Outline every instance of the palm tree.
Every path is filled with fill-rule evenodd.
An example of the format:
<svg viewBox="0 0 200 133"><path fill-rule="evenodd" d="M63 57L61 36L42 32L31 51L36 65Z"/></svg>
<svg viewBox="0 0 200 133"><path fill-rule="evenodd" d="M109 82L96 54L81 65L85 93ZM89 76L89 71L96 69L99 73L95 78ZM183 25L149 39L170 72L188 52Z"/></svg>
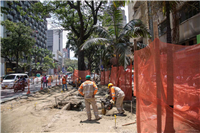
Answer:
<svg viewBox="0 0 200 133"><path fill-rule="evenodd" d="M112 49L113 49L113 56L116 56L117 62L117 64L122 65L125 67L130 63L130 58L133 58L133 55L131 50L132 44L129 40L131 38L139 37L140 36L145 37L149 34L147 29L144 25L141 20L132 20L121 29L119 27L120 24L114 26L114 29L110 29L106 30L106 29L100 26L94 26L94 33L98 35L98 38L92 38L88 40L82 45L82 49L86 49L90 47L92 45L105 45L107 48Z"/></svg>

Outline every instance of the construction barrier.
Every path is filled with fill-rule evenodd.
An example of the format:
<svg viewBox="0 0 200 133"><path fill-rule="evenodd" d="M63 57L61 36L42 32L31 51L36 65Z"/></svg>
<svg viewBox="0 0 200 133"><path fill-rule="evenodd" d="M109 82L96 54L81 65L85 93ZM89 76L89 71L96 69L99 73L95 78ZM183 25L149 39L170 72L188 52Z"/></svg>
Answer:
<svg viewBox="0 0 200 133"><path fill-rule="evenodd" d="M107 85L110 81L110 71L101 71L101 83L99 84L103 85Z"/></svg>
<svg viewBox="0 0 200 133"><path fill-rule="evenodd" d="M73 77L73 81L74 83L76 79L80 77L81 77L81 81L85 81L86 79L86 75L90 75L90 70L81 71L79 70L74 70Z"/></svg>
<svg viewBox="0 0 200 133"><path fill-rule="evenodd" d="M162 42L158 39L155 39L149 46L140 50L134 52L134 65L135 70L134 81L134 94L137 98L137 108L136 112L137 116L137 132L140 133L165 132L179 132L183 133L190 132L200 132L200 65L200 44L191 46L185 46L170 44Z"/></svg>
<svg viewBox="0 0 200 133"><path fill-rule="evenodd" d="M118 79L119 81L119 86L118 84L119 88L120 88L124 91L125 95L124 101L125 100L132 100L132 65L131 65L127 67L127 70L124 70L124 67L122 66L119 67L119 72L118 70L119 77L118 75L119 79Z"/></svg>
<svg viewBox="0 0 200 133"><path fill-rule="evenodd" d="M113 85L118 86L118 73L119 67L114 67L112 66L111 70L110 83L113 83Z"/></svg>

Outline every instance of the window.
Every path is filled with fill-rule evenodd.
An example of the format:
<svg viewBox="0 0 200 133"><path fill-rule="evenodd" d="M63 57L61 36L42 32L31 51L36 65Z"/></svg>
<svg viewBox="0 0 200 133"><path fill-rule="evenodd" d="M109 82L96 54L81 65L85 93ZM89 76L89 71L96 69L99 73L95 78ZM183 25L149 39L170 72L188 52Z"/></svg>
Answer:
<svg viewBox="0 0 200 133"><path fill-rule="evenodd" d="M180 17L179 22L181 23L186 20L192 17L193 16L194 16L199 13L200 13L200 1L192 1L188 2L181 8L180 13Z"/></svg>
<svg viewBox="0 0 200 133"><path fill-rule="evenodd" d="M194 41L192 39L190 42L189 40L189 45L193 45L194 43Z"/></svg>
<svg viewBox="0 0 200 133"><path fill-rule="evenodd" d="M15 75L10 75L6 76L4 80L6 80L15 79Z"/></svg>
<svg viewBox="0 0 200 133"><path fill-rule="evenodd" d="M158 25L158 28L159 36L161 36L167 32L167 21L165 19L163 22Z"/></svg>

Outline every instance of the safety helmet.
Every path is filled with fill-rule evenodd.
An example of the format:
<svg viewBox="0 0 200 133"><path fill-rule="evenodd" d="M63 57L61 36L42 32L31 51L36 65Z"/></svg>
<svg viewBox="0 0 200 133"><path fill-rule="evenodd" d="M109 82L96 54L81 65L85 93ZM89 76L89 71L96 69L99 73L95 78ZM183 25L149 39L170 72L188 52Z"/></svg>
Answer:
<svg viewBox="0 0 200 133"><path fill-rule="evenodd" d="M88 75L87 74L86 79L90 79L90 75Z"/></svg>
<svg viewBox="0 0 200 133"><path fill-rule="evenodd" d="M81 79L81 77L78 78Z"/></svg>
<svg viewBox="0 0 200 133"><path fill-rule="evenodd" d="M108 90L110 86L113 86L113 84L111 83L108 84Z"/></svg>

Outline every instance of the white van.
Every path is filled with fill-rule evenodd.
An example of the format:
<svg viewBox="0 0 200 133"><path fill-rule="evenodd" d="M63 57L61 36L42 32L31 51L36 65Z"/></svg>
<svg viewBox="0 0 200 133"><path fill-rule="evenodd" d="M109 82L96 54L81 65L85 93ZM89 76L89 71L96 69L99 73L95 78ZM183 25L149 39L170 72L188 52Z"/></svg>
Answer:
<svg viewBox="0 0 200 133"><path fill-rule="evenodd" d="M13 87L15 83L15 81L16 81L22 76L24 76L26 79L27 82L29 78L27 74L23 73L14 73L16 74L12 74L6 75L6 76L3 80L2 85L1 83L1 88L4 89L13 89Z"/></svg>

